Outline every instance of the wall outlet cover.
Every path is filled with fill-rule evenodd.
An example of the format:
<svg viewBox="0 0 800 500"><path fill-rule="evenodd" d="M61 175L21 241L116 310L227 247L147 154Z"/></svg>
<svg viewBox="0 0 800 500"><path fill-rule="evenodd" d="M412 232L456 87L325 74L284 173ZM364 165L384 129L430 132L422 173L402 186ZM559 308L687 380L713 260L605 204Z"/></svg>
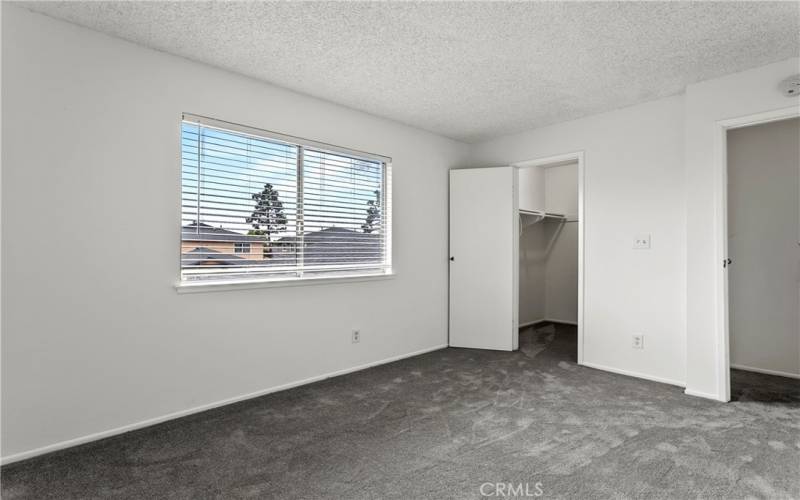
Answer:
<svg viewBox="0 0 800 500"><path fill-rule="evenodd" d="M651 237L650 233L641 233L636 235L635 234L633 249L651 249Z"/></svg>
<svg viewBox="0 0 800 500"><path fill-rule="evenodd" d="M644 339L644 335L638 334L636 334L632 336L632 347L636 349L643 349L644 347L643 343Z"/></svg>

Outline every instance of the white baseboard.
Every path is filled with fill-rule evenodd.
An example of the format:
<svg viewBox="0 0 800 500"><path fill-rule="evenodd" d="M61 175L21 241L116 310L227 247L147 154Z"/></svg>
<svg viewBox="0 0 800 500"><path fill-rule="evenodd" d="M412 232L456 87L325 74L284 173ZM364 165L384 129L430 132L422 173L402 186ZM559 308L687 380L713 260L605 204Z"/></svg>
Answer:
<svg viewBox="0 0 800 500"><path fill-rule="evenodd" d="M538 320L530 321L526 322L519 325L519 328L524 328L530 326L546 321L545 319L536 319Z"/></svg>
<svg viewBox="0 0 800 500"><path fill-rule="evenodd" d="M708 399L720 402L727 402L727 400L722 399L716 394L708 393L694 390L686 388L684 392L686 395Z"/></svg>
<svg viewBox="0 0 800 500"><path fill-rule="evenodd" d="M796 379L800 379L800 374L779 371L759 368L736 364L731 364L730 367L734 369L759 373L778 376Z"/></svg>
<svg viewBox="0 0 800 500"><path fill-rule="evenodd" d="M566 320L550 318L547 318L542 321L571 325L576 326L578 325L577 321L570 320Z"/></svg>
<svg viewBox="0 0 800 500"><path fill-rule="evenodd" d="M519 325L519 328L524 328L538 323L549 322L564 324L577 326L577 321L572 321L555 319L547 318L538 319L533 321L526 322Z"/></svg>
<svg viewBox="0 0 800 500"><path fill-rule="evenodd" d="M619 369L598 364L589 362L584 362L580 365L592 368L613 373L639 378L656 382L682 387L686 386L684 382L666 378L654 376L622 369Z"/></svg>
<svg viewBox="0 0 800 500"><path fill-rule="evenodd" d="M443 344L409 353L372 362L277 386L180 411L84 436L67 440L0 458L0 465L5 465L52 452L99 440L143 428L208 410L239 402L334 377L343 375L446 348L447 344Z"/></svg>

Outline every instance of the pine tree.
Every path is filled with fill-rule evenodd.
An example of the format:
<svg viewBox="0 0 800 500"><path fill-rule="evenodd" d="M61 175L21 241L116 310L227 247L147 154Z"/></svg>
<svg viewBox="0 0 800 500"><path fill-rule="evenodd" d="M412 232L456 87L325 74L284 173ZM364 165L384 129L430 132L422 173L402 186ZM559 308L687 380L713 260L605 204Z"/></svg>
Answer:
<svg viewBox="0 0 800 500"><path fill-rule="evenodd" d="M375 200L369 200L367 203L368 206L366 210L367 214L365 222L361 227L365 233L371 233L375 230L380 230L381 206L381 194L380 190L374 190Z"/></svg>
<svg viewBox="0 0 800 500"><path fill-rule="evenodd" d="M248 232L249 235L264 236L266 241L264 252L264 257L271 257L271 234L277 233L286 229L287 219L283 210L283 205L279 198L279 193L270 183L266 183L263 190L252 195L252 198L256 203L251 216L246 218L246 222L252 225L253 229Z"/></svg>

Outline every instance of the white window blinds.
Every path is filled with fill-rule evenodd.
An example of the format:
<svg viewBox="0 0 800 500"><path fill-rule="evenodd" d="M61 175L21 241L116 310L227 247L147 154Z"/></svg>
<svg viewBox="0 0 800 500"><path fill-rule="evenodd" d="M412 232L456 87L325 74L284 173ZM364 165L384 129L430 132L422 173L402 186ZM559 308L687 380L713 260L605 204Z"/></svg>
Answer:
<svg viewBox="0 0 800 500"><path fill-rule="evenodd" d="M186 281L209 280L237 281L379 274L391 273L390 167L388 158L349 150L185 114L182 125L182 183L181 280Z"/></svg>

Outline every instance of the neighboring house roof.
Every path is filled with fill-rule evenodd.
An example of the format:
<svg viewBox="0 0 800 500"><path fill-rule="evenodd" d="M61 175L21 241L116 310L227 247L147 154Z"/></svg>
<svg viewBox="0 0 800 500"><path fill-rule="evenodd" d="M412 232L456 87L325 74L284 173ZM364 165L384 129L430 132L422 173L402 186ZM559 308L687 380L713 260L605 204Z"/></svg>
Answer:
<svg viewBox="0 0 800 500"><path fill-rule="evenodd" d="M315 264L352 263L356 264L381 262L383 254L382 249L382 236L377 233L368 233L340 227L331 227L316 231L304 233L304 261L308 264ZM288 236L277 240L283 243L296 243L297 239L295 236Z"/></svg>
<svg viewBox="0 0 800 500"><path fill-rule="evenodd" d="M361 243L367 241L380 241L380 234L376 233L367 233L346 228L338 227L329 227L323 229L304 233L304 243L309 244L320 243L334 238L341 240L350 241L356 243ZM278 239L279 242L296 242L296 236L288 236Z"/></svg>
<svg viewBox="0 0 800 500"><path fill-rule="evenodd" d="M311 265L340 264L345 263L360 264L381 262L383 257L381 235L377 233L366 233L345 228L332 227L304 234L304 263ZM296 236L287 236L275 242L278 248L274 248L273 258L265 259L247 259L231 254L227 254L204 247L198 247L182 255L183 265L188 266L219 265L246 266L265 266L286 265L285 254L281 254L280 246L288 247L293 252L291 248L297 241ZM193 241L220 241L207 238L201 238ZM211 228L232 233L234 232L218 228ZM201 223L201 231L205 232L205 228ZM241 238L240 233L233 233Z"/></svg>
<svg viewBox="0 0 800 500"><path fill-rule="evenodd" d="M244 234L219 227L215 227L204 223L191 223L182 227L182 241L198 241L231 242L265 242L264 237Z"/></svg>
<svg viewBox="0 0 800 500"><path fill-rule="evenodd" d="M238 256L227 254L204 247L198 247L186 253L182 254L182 264L188 266L215 265L235 265L239 266L247 263L246 260Z"/></svg>

